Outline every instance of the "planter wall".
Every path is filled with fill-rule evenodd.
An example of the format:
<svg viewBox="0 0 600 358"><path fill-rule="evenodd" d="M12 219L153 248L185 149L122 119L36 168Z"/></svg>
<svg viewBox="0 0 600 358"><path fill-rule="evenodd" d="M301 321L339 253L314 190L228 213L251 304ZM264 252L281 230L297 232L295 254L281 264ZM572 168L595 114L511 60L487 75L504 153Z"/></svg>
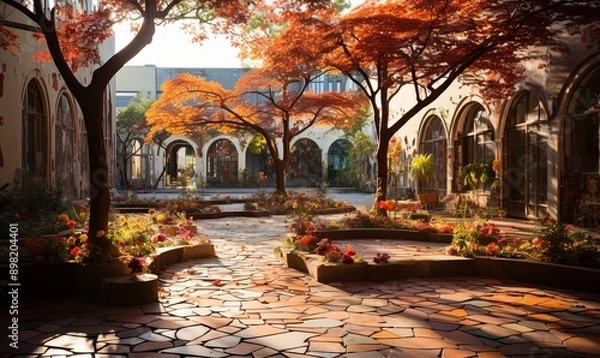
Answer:
<svg viewBox="0 0 600 358"><path fill-rule="evenodd" d="M93 300L100 300L113 304L127 304L127 300L117 293L110 299L106 292L107 282L113 282L115 278L123 277L130 279L130 270L127 263L109 263L97 264L66 262L64 263L33 263L29 264L23 263L19 265L19 280L21 284L19 288L19 299L26 300L77 298ZM213 244L202 244L193 246L182 246L160 250L148 268L149 272L155 274L172 265L189 259L208 258L217 256ZM139 296L137 300L147 301L149 285L138 284L129 286L128 295ZM0 265L0 269L6 272L4 279L8 281L8 265ZM133 290L139 290L144 290L139 292Z"/></svg>
<svg viewBox="0 0 600 358"><path fill-rule="evenodd" d="M320 239L328 238L332 240L366 239L406 240L432 242L451 243L453 235L451 234L439 233L428 233L415 230L403 229L366 228L355 228L351 229L327 230L318 231L316 234Z"/></svg>
<svg viewBox="0 0 600 358"><path fill-rule="evenodd" d="M362 281L389 281L417 277L480 276L505 279L585 292L600 293L600 270L564 265L514 259L486 257L466 258L455 256L435 256L423 258L414 257L397 259L385 264L365 263L352 264L334 263L325 263L321 256L296 252L283 252L279 249L277 255L280 260L289 267L308 274L321 283Z"/></svg>

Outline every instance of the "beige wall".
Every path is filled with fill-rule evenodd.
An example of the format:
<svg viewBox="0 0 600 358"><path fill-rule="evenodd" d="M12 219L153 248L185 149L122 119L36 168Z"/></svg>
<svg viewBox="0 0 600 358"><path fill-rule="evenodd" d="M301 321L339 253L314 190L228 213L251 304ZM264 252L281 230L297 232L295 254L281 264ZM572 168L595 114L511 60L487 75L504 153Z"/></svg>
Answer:
<svg viewBox="0 0 600 358"><path fill-rule="evenodd" d="M16 170L23 167L23 140L22 126L23 104L27 87L31 80L37 80L40 85L45 116L46 157L44 158L47 167L45 181L54 188L61 177L55 168L60 149L56 147L57 134L55 129L57 112L60 96L65 94L71 104L74 118L74 128L76 132L72 158L75 176L72 181L76 188L77 195L82 196L86 195L88 179L85 170L88 158L84 155L86 144L82 135L84 128L82 115L74 99L70 94L56 68L52 62L40 62L32 60L35 54L45 49L45 45L33 38L33 32L12 27L7 27L18 34L20 46L16 55L0 50L0 70L4 78L0 84L2 89L0 99L0 116L2 120L0 127L0 149L2 153L3 161L0 165L0 186L13 181ZM113 173L114 151L113 147L114 129L114 109L110 107L114 102L114 84L111 84L107 93L105 114L107 121L105 126L109 165ZM11 8L7 6L1 8L4 13L6 21L27 25L32 24ZM75 75L84 85L89 83L92 73L91 69L80 69ZM101 48L102 59L114 53L114 39L109 39Z"/></svg>

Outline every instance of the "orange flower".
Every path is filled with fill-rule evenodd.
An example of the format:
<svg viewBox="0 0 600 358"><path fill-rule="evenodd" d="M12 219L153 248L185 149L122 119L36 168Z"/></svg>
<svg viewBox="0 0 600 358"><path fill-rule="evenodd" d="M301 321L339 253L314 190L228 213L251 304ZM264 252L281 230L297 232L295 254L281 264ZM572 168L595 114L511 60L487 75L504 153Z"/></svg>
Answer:
<svg viewBox="0 0 600 358"><path fill-rule="evenodd" d="M486 252L486 254L491 255L495 254L499 249L498 245L495 244L495 243L491 243L487 245L485 250Z"/></svg>
<svg viewBox="0 0 600 358"><path fill-rule="evenodd" d="M537 237L532 240L532 244L535 246L540 246L542 242L542 240L538 237Z"/></svg>

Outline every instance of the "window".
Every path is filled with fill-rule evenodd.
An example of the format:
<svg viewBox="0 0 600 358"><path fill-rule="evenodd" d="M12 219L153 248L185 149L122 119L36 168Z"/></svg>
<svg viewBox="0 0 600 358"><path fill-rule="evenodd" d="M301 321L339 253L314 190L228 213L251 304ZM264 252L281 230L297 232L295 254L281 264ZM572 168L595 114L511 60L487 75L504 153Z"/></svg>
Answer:
<svg viewBox="0 0 600 358"><path fill-rule="evenodd" d="M23 162L23 169L27 172L46 179L48 166L47 139L49 136L47 125L47 120L44 108L44 102L39 83L35 80L31 80L28 84L23 106L23 138L22 142Z"/></svg>
<svg viewBox="0 0 600 358"><path fill-rule="evenodd" d="M76 139L74 121L74 116L71 103L64 92L60 97L55 119L55 154L56 176L56 188L61 192L71 197L77 197L77 185L75 182L76 174L75 169L76 157L75 145Z"/></svg>
<svg viewBox="0 0 600 358"><path fill-rule="evenodd" d="M441 190L445 191L447 178L446 177L446 139L445 130L441 119L437 116L432 116L427 119L427 123L425 127L420 145L420 154L432 154L433 160L433 172L432 177L425 180L423 189L428 190Z"/></svg>

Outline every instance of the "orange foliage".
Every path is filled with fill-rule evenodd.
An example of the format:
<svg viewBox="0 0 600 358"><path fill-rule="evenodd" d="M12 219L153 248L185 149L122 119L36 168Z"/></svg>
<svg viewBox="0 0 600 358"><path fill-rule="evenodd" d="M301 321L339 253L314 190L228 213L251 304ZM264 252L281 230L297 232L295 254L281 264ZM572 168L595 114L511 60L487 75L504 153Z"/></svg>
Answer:
<svg viewBox="0 0 600 358"><path fill-rule="evenodd" d="M0 24L0 49L4 50L8 52L12 53L16 51L18 47L18 39L19 39L18 35L8 29Z"/></svg>

